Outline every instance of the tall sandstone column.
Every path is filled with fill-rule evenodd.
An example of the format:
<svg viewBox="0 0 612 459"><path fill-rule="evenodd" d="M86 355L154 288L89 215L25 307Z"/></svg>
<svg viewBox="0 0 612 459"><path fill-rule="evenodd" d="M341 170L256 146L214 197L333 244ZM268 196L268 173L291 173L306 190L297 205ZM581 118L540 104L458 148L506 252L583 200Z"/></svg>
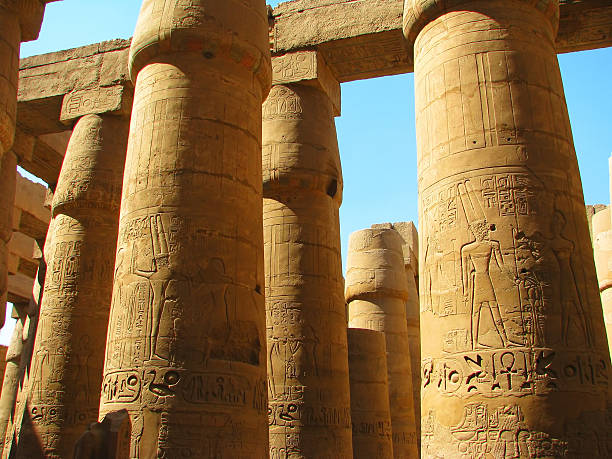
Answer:
<svg viewBox="0 0 612 459"><path fill-rule="evenodd" d="M406 0L404 33L414 47L420 204L421 292L423 457L610 457L611 427L605 416L610 381L610 364L590 242L581 183L554 42L559 16L558 1L505 0L471 1Z"/></svg>
<svg viewBox="0 0 612 459"><path fill-rule="evenodd" d="M355 232L350 236L347 260L346 300L349 305L349 327L370 329L384 333L386 341L389 392L394 458L419 458L414 413L414 404L410 355L410 347L408 339L405 304L407 297L407 283L405 275L402 247L403 240L397 231L391 228L373 228Z"/></svg>
<svg viewBox="0 0 612 459"><path fill-rule="evenodd" d="M10 158L3 158L13 145L16 125L17 99L17 86L19 74L19 50L21 42L35 40L38 36L44 13L46 3L57 0L0 0L0 179L0 326L4 324L7 287L7 261L8 253L6 245L12 234L12 224L10 217L13 205L15 183L9 174L14 174L16 166L16 159L13 153ZM7 215L4 210L10 211Z"/></svg>
<svg viewBox="0 0 612 459"><path fill-rule="evenodd" d="M339 209L342 199L342 177L334 117L339 115L340 88L329 72L321 56L312 50L273 58L273 88L263 107L263 151L264 220L270 443L270 457L276 459L295 457L325 459L352 457L348 362L339 229Z"/></svg>
<svg viewBox="0 0 612 459"><path fill-rule="evenodd" d="M19 317L17 320L6 356L6 365L3 377L2 389L0 399L0 451L3 450L7 428L11 425L15 413L15 409L20 379L20 368L23 346L23 327L25 318Z"/></svg>
<svg viewBox="0 0 612 459"><path fill-rule="evenodd" d="M385 338L385 334L373 330L357 328L348 328L348 345L351 405L352 436L354 459L393 459L393 449L387 368L387 360Z"/></svg>
<svg viewBox="0 0 612 459"><path fill-rule="evenodd" d="M7 152L0 159L0 326L4 324L6 306L8 291L8 245L12 236L13 228L13 212L16 188L16 178L17 158L12 150Z"/></svg>
<svg viewBox="0 0 612 459"><path fill-rule="evenodd" d="M83 117L78 121L71 136L52 202L53 227L52 244L49 249L51 256L41 307L28 386L26 419L22 423L17 441L16 457L36 457L41 448L46 457L70 457L76 442L88 425L97 420L108 321L112 294L114 257L116 249L118 218L128 133L128 120L114 115L91 115Z"/></svg>
<svg viewBox="0 0 612 459"><path fill-rule="evenodd" d="M261 164L261 105L271 87L267 13L264 0L192 0L186 3L169 0L144 0L130 51L131 78L136 84L121 207L112 308L108 335L100 414L100 420L109 412L126 409L131 417L131 457L171 457L262 458L268 454L262 203Z"/></svg>

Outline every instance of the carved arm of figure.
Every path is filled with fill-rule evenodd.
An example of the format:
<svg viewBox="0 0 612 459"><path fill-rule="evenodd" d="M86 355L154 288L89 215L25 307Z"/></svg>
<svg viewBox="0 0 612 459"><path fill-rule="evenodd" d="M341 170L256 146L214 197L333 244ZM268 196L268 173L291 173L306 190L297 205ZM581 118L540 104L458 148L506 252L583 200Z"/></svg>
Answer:
<svg viewBox="0 0 612 459"><path fill-rule="evenodd" d="M469 301L470 294L471 288L471 283L470 256L467 250L468 246L461 247L461 273L463 290L464 300Z"/></svg>

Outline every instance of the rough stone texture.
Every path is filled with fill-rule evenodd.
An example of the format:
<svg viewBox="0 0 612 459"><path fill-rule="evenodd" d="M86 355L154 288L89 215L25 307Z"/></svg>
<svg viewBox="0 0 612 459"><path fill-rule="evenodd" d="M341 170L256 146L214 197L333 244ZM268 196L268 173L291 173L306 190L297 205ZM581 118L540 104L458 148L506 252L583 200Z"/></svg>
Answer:
<svg viewBox="0 0 612 459"><path fill-rule="evenodd" d="M22 344L17 375L17 383L18 388L13 416L9 417L6 428L6 435L3 439L3 449L2 458L7 459L15 454L11 448L16 445L17 434L15 427L22 426L22 419L29 419L29 413L27 406L28 385L32 360L33 349L38 323L39 306L41 302L45 279L47 266L46 260L50 259L51 238L53 234L53 220L51 220L44 242L40 244L43 248L36 278L27 305L21 308L20 319L23 323ZM40 449L34 457L38 457L43 454ZM50 201L47 201L48 205L50 206Z"/></svg>
<svg viewBox="0 0 612 459"><path fill-rule="evenodd" d="M272 49L276 55L307 47L317 47L324 55L333 73L340 82L411 72L413 67L412 54L402 38L402 23L403 0L296 0L279 4L273 11ZM558 52L575 51L612 46L612 6L608 0L561 0L561 25L556 44Z"/></svg>
<svg viewBox="0 0 612 459"><path fill-rule="evenodd" d="M502 457L610 457L611 426L606 418L610 363L576 157L553 38L558 14L556 1L536 2L523 1L466 1L458 11L431 13L429 22L419 20L421 11L435 7L428 2L409 2L406 18L406 35L417 37L414 44L420 207L422 372L422 449L424 457L480 457L485 454Z"/></svg>
<svg viewBox="0 0 612 459"><path fill-rule="evenodd" d="M100 415L126 408L132 424L130 457L265 457L268 450L266 376L261 171L261 105L270 88L271 76L266 8L264 0L194 1L144 0L130 51L130 70L136 84L121 207L113 299L108 334Z"/></svg>
<svg viewBox="0 0 612 459"><path fill-rule="evenodd" d="M5 307L8 295L8 275L9 253L9 245L13 232L13 210L15 198L15 191L17 159L13 152L9 151L5 155L0 157L0 326L3 326L5 321Z"/></svg>
<svg viewBox="0 0 612 459"><path fill-rule="evenodd" d="M112 292L114 256L116 249L118 217L128 132L128 120L112 115L86 115L78 121L73 131L52 203L52 210L54 218L50 265L39 317L39 325L33 353L34 357L27 396L30 419L25 420L17 440L16 457L36 457L36 453L41 447L46 457L69 457L76 442L87 426L97 419L107 328Z"/></svg>
<svg viewBox="0 0 612 459"><path fill-rule="evenodd" d="M340 247L339 216L343 185L334 118L339 102L339 91L328 93L324 90L335 86L322 83L317 77L323 68L321 64L310 72L308 78L295 78L302 83L275 84L263 107L263 150L264 224L270 430L270 457L277 459L288 457L348 459L352 457L349 386L345 311ZM298 56L273 60L274 76L278 78L286 64L299 62ZM287 82L286 77L273 82Z"/></svg>
<svg viewBox="0 0 612 459"><path fill-rule="evenodd" d="M420 322L420 310L418 286L418 255L419 251L418 240L418 233L416 227L413 222L395 222L392 227L402 236L403 242L403 246L404 266L406 275L407 287L406 312L408 338L411 363L412 379L412 387L414 402L414 406L417 435L417 441L420 445L421 401L420 393L421 381L421 345Z"/></svg>
<svg viewBox="0 0 612 459"><path fill-rule="evenodd" d="M7 9L3 3L0 3L0 161L5 153L11 148L14 138L15 132L17 101L17 86L19 63L19 46L21 39L21 31L17 12Z"/></svg>
<svg viewBox="0 0 612 459"><path fill-rule="evenodd" d="M349 309L349 327L370 329L384 333L386 341L390 405L393 440L394 458L418 458L418 453L410 356L405 307L407 296L407 285L402 247L403 239L393 228L373 228L355 232L350 236L347 260L346 289L345 294Z"/></svg>
<svg viewBox="0 0 612 459"><path fill-rule="evenodd" d="M108 413L100 423L92 423L75 444L73 459L121 459L129 457L130 439L131 426L128 412L122 409L121 411Z"/></svg>
<svg viewBox="0 0 612 459"><path fill-rule="evenodd" d="M610 352L612 355L612 232L610 206L596 213L593 217L593 242L594 256L601 298Z"/></svg>
<svg viewBox="0 0 612 459"><path fill-rule="evenodd" d="M393 452L392 434L389 401L389 393L385 337L383 333L367 329L348 328L348 346L351 406L353 454L353 459L393 459Z"/></svg>
<svg viewBox="0 0 612 459"><path fill-rule="evenodd" d="M6 358L5 369L3 373L3 381L2 390L0 398L0 450L4 450L4 442L8 425L13 419L19 386L20 365L23 346L23 333L24 317L18 317L9 346L6 353Z"/></svg>

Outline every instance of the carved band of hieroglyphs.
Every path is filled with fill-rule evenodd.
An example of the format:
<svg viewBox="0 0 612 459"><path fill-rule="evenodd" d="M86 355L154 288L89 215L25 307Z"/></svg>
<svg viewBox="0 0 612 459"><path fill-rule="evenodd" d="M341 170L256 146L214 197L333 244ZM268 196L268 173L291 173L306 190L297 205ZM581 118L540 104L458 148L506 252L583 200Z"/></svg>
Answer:
<svg viewBox="0 0 612 459"><path fill-rule="evenodd" d="M503 350L487 350L457 354L439 359L424 359L422 369L423 391L436 391L443 394L464 397L475 395L484 395L490 397L507 396L539 395L560 390L590 393L597 392L606 393L609 385L609 369L606 359L590 353L557 353L551 349L537 348L519 348Z"/></svg>

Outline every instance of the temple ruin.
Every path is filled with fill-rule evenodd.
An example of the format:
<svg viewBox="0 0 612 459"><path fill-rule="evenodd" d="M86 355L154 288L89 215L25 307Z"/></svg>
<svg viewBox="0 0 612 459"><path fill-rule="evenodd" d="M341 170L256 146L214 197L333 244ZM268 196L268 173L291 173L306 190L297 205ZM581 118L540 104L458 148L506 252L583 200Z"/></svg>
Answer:
<svg viewBox="0 0 612 459"><path fill-rule="evenodd" d="M612 327L612 221L609 207L585 205L557 54L612 46L612 2L608 0L293 0L272 9L262 0L144 0L132 40L117 40L18 60L20 43L37 39L48 0L0 0L0 310L10 300L17 324L9 347L2 350L3 384L0 399L0 442L3 458L212 458L216 459L595 458L612 458L610 358ZM342 111L341 83L410 72L415 74L420 223L379 223L351 235L345 278L342 271L339 210L345 190L334 118ZM49 185L33 184L17 172L17 165Z"/></svg>

